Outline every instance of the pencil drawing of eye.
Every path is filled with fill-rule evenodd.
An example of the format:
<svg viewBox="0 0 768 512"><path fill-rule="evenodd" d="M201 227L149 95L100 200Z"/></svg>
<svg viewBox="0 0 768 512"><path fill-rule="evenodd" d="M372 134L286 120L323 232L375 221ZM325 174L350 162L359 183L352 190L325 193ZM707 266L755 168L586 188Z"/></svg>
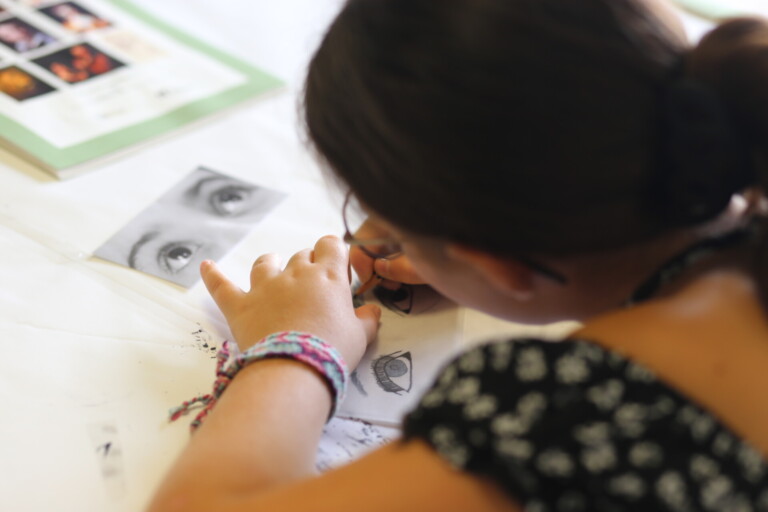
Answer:
<svg viewBox="0 0 768 512"><path fill-rule="evenodd" d="M384 307L394 312L404 314L410 314L413 308L414 289L412 285L403 284L397 290L392 290L379 286L373 289L373 294Z"/></svg>
<svg viewBox="0 0 768 512"><path fill-rule="evenodd" d="M170 274L174 274L187 267L192 260L195 254L203 244L189 241L181 241L179 242L171 242L161 247L157 255L157 261L160 267Z"/></svg>
<svg viewBox="0 0 768 512"><path fill-rule="evenodd" d="M377 384L385 391L399 395L403 392L410 392L412 385L412 358L410 352L397 351L391 354L380 356L372 362L371 367Z"/></svg>

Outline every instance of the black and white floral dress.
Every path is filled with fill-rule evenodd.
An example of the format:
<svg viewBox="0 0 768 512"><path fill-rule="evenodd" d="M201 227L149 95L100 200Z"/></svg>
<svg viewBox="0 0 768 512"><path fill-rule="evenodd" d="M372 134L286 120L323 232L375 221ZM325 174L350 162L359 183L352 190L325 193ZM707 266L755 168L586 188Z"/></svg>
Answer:
<svg viewBox="0 0 768 512"><path fill-rule="evenodd" d="M585 339L553 343L532 338L491 343L468 351L447 366L404 423L404 439L423 438L455 468L492 479L528 512L631 511L667 511L768 512L768 463L765 456L736 435L717 418L657 378L649 369ZM670 259L643 282L626 302L627 307L649 299L691 267L719 251L755 242L756 225L750 225L697 243Z"/></svg>
<svg viewBox="0 0 768 512"><path fill-rule="evenodd" d="M454 467L481 476L490 477L528 512L627 511L691 511L768 512L768 465L764 456L730 430L715 417L655 377L649 369L584 339L553 343L531 338L491 343L466 352L447 366L413 412L405 418L404 439L422 438Z"/></svg>

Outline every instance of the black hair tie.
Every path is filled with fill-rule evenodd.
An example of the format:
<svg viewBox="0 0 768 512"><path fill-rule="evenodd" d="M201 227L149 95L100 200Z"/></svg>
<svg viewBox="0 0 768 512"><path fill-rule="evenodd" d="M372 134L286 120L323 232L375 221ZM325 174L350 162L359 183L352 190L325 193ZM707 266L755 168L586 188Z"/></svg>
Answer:
<svg viewBox="0 0 768 512"><path fill-rule="evenodd" d="M725 105L712 87L691 79L682 78L674 81L668 86L665 97L665 120L662 174L657 190L660 195L663 214L666 220L676 225L691 225L711 219L726 208L733 194L754 183L756 179L756 172L745 138L739 135Z"/></svg>

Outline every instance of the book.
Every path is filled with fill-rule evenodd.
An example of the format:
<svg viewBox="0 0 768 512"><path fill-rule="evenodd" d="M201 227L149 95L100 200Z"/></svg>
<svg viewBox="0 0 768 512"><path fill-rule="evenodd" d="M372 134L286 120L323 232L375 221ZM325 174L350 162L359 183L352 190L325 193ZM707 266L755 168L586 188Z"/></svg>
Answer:
<svg viewBox="0 0 768 512"><path fill-rule="evenodd" d="M0 0L0 146L60 178L91 167L137 146L280 87L282 82L264 71L192 37L125 0Z"/></svg>

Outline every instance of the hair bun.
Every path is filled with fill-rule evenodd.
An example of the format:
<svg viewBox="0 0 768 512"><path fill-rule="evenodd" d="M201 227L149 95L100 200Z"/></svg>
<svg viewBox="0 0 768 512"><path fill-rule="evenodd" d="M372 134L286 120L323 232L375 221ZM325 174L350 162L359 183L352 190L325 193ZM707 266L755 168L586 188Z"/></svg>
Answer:
<svg viewBox="0 0 768 512"><path fill-rule="evenodd" d="M665 217L676 225L689 225L711 219L726 208L733 194L745 188L755 181L755 171L749 156L749 150L740 136L725 106L713 88L701 82L687 78L680 78L670 84L665 94L664 123L664 162L661 186Z"/></svg>

